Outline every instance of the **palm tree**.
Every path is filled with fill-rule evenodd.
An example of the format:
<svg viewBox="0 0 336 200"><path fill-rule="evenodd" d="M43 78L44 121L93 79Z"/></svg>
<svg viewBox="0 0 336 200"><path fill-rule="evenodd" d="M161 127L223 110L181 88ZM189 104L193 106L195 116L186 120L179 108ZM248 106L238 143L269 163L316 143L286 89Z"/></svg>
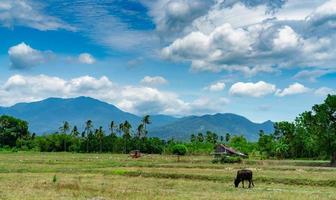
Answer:
<svg viewBox="0 0 336 200"><path fill-rule="evenodd" d="M131 131L132 127L130 123L126 120L124 123L123 127L124 129L124 133L127 138L130 138L131 136Z"/></svg>
<svg viewBox="0 0 336 200"><path fill-rule="evenodd" d="M66 138L67 134L70 129L70 126L68 122L66 121L64 121L62 126L59 128L61 133L64 135L63 140L64 147L64 151L68 151L67 150L66 141L67 143Z"/></svg>
<svg viewBox="0 0 336 200"><path fill-rule="evenodd" d="M132 127L130 123L126 120L125 122L120 124L119 127L120 129L123 133L123 137L125 141L125 153L127 153L127 142L131 136L131 129Z"/></svg>
<svg viewBox="0 0 336 200"><path fill-rule="evenodd" d="M118 126L116 126L114 121L111 121L110 125L110 129L111 133L110 131L111 135L111 136L115 136L116 135L115 132L115 128Z"/></svg>
<svg viewBox="0 0 336 200"><path fill-rule="evenodd" d="M124 123L120 123L119 126L118 130L117 130L119 133L120 136L123 131L124 127Z"/></svg>
<svg viewBox="0 0 336 200"><path fill-rule="evenodd" d="M80 133L78 131L77 126L74 126L71 132L71 136L74 137L78 137Z"/></svg>
<svg viewBox="0 0 336 200"><path fill-rule="evenodd" d="M85 132L84 130L86 137L86 151L89 152L89 135L92 134L92 129L93 127L92 120L88 120L87 122L86 120L85 127Z"/></svg>
<svg viewBox="0 0 336 200"><path fill-rule="evenodd" d="M231 138L231 137L230 133L226 133L225 139L226 143L230 143L229 142Z"/></svg>
<svg viewBox="0 0 336 200"><path fill-rule="evenodd" d="M99 141L100 147L99 152L100 150L100 154L102 151L102 146L104 135L105 135L103 130L102 126L100 126L96 133L96 136Z"/></svg>
<svg viewBox="0 0 336 200"><path fill-rule="evenodd" d="M144 131L144 124L140 124L137 129L137 136L139 139L142 135Z"/></svg>
<svg viewBox="0 0 336 200"><path fill-rule="evenodd" d="M147 129L147 125L151 124L150 117L149 115L145 115L142 120L143 127L144 131L143 133L144 133L143 137L147 137L146 136L148 132Z"/></svg>
<svg viewBox="0 0 336 200"><path fill-rule="evenodd" d="M137 149L140 150L140 144L141 146L140 141L140 139L144 132L144 124L140 124L137 128L136 138L135 142L137 143Z"/></svg>

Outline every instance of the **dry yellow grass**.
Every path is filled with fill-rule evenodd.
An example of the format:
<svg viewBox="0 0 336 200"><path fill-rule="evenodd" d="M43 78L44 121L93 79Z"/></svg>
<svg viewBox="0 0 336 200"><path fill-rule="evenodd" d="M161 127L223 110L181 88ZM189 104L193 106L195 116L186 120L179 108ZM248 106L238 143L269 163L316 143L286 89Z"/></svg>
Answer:
<svg viewBox="0 0 336 200"><path fill-rule="evenodd" d="M97 200L108 199L306 199L336 199L336 191L334 183L336 182L336 170L328 168L296 166L284 162L277 165L241 164L219 165L210 163L211 157L204 156L186 157L178 163L175 157L158 155L146 156L137 160L130 159L126 155L53 153L23 153L0 153L0 199L93 199ZM248 166L254 170L256 188L251 189L233 188L233 180L236 170ZM56 174L56 182L52 180Z"/></svg>

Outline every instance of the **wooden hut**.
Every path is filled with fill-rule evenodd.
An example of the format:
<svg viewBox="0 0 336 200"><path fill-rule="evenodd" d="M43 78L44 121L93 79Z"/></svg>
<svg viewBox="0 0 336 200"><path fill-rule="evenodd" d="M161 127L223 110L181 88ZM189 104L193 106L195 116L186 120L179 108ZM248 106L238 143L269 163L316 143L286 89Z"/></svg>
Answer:
<svg viewBox="0 0 336 200"><path fill-rule="evenodd" d="M233 156L246 157L248 156L234 149L223 144L218 144L215 148L214 152L214 156L223 156L221 155Z"/></svg>

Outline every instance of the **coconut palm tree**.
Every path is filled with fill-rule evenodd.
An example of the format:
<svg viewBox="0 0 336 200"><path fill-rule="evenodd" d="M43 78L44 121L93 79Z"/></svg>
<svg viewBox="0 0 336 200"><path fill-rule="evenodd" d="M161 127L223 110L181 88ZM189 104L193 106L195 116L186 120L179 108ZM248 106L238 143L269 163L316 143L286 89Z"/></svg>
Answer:
<svg viewBox="0 0 336 200"><path fill-rule="evenodd" d="M85 124L85 130L84 130L86 138L86 152L89 152L89 135L93 134L92 133L92 131L93 125L92 120L87 120Z"/></svg>
<svg viewBox="0 0 336 200"><path fill-rule="evenodd" d="M116 126L114 121L111 121L110 126L111 136L115 136L116 135L115 130L117 127L118 126Z"/></svg>
<svg viewBox="0 0 336 200"><path fill-rule="evenodd" d="M77 126L74 126L71 132L71 136L74 137L78 137L80 133L78 131Z"/></svg>
<svg viewBox="0 0 336 200"><path fill-rule="evenodd" d="M102 151L103 139L105 134L104 133L102 126L100 126L96 133L96 136L99 141L100 149L99 150L101 154Z"/></svg>
<svg viewBox="0 0 336 200"><path fill-rule="evenodd" d="M139 138L143 135L144 129L144 124L140 124L137 129L137 135L135 135Z"/></svg>
<svg viewBox="0 0 336 200"><path fill-rule="evenodd" d="M125 122L120 124L119 127L120 129L123 133L123 137L125 142L125 151L123 152L127 153L127 143L131 136L131 131L132 127L130 123L126 120Z"/></svg>
<svg viewBox="0 0 336 200"><path fill-rule="evenodd" d="M64 151L67 151L67 147L66 142L67 144L66 138L67 134L70 129L70 126L68 122L66 121L64 121L62 126L59 128L61 133L64 135L63 139Z"/></svg>
<svg viewBox="0 0 336 200"><path fill-rule="evenodd" d="M144 133L143 137L146 137L148 132L147 129L147 125L151 124L150 117L149 115L145 115L142 120L143 128L144 131L142 132Z"/></svg>

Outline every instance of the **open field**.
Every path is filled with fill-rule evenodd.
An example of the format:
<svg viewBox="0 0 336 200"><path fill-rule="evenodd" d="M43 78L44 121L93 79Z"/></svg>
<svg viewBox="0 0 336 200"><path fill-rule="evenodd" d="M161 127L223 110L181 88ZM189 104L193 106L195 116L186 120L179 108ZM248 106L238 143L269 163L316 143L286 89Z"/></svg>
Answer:
<svg viewBox="0 0 336 200"><path fill-rule="evenodd" d="M323 167L327 163L322 161L246 161L242 164L212 164L210 156L186 156L178 163L175 156L148 155L136 160L130 158L126 155L96 154L47 153L18 152L20 153L0 153L0 199L138 199L336 199L336 169ZM253 170L256 188L251 189L233 188L233 179L237 170L245 167Z"/></svg>

